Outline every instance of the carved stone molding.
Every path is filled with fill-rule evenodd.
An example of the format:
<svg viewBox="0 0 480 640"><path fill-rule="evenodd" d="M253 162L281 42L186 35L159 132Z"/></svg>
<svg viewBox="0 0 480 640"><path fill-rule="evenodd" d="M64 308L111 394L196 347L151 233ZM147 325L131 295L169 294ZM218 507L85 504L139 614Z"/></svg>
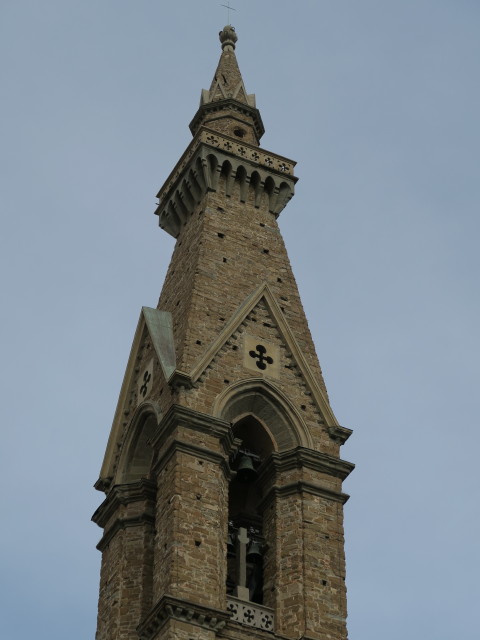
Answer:
<svg viewBox="0 0 480 640"><path fill-rule="evenodd" d="M161 420L156 434L152 443L153 447L158 447L161 441L164 441L172 434L176 427L180 426L211 435L213 435L219 439L226 454L229 455L237 445L231 429L231 423L226 421L212 415L203 413L180 405L173 404Z"/></svg>
<svg viewBox="0 0 480 640"><path fill-rule="evenodd" d="M220 631L225 625L230 616L227 612L204 606L188 601L175 598L165 595L161 599L144 621L140 624L137 630L140 640L153 640L158 632L168 619L172 619L188 623L216 632Z"/></svg>
<svg viewBox="0 0 480 640"><path fill-rule="evenodd" d="M255 192L255 206L260 206L262 194L267 193L269 211L277 217L293 195L296 178L293 174L295 163L291 160L203 127L194 138L165 183L157 195L160 201L155 213L159 218L159 225L171 235L176 238L194 209L208 191L218 191L220 174L226 178L223 182L226 195L230 196L235 180L240 183L240 201L246 201L248 189L253 188Z"/></svg>
<svg viewBox="0 0 480 640"><path fill-rule="evenodd" d="M347 494L340 492L336 492L316 484L300 481L285 485L272 487L265 495L260 505L260 509L264 509L274 498L305 493L343 504L347 502L350 496Z"/></svg>
<svg viewBox="0 0 480 640"><path fill-rule="evenodd" d="M154 515L147 514L143 514L139 516L128 518L121 518L116 520L111 527L108 528L96 547L101 552L106 548L118 531L133 527L148 525L153 530L155 523L155 519Z"/></svg>
<svg viewBox="0 0 480 640"><path fill-rule="evenodd" d="M194 117L189 126L189 128L194 136L207 115L214 113L219 113L223 111L228 111L231 117L231 112L237 112L242 119L246 118L252 121L259 141L265 131L261 116L259 110L253 105L248 105L231 98L225 99L207 103L203 102Z"/></svg>
<svg viewBox="0 0 480 640"><path fill-rule="evenodd" d="M262 482L282 472L302 467L345 480L355 467L353 463L335 457L325 453L303 447L298 447L282 453L273 452L261 472Z"/></svg>
<svg viewBox="0 0 480 640"><path fill-rule="evenodd" d="M156 498L156 487L155 483L147 479L143 479L136 482L114 486L109 492L106 498L92 516L92 521L102 528L106 526L111 517L115 514L119 507L135 502L148 501L154 502Z"/></svg>
<svg viewBox="0 0 480 640"><path fill-rule="evenodd" d="M342 446L344 444L353 432L352 430L341 426L329 426L328 431L330 438Z"/></svg>
<svg viewBox="0 0 480 640"><path fill-rule="evenodd" d="M231 616L231 620L247 626L254 627L269 632L274 633L274 614L273 610L251 602L246 602L237 598L230 596L227 599L227 610Z"/></svg>

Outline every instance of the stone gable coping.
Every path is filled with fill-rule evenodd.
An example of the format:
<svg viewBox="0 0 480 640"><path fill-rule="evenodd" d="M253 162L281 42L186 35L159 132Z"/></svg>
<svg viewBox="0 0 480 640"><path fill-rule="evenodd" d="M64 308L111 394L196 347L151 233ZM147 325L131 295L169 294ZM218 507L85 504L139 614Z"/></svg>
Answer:
<svg viewBox="0 0 480 640"><path fill-rule="evenodd" d="M338 426L338 422L335 417L328 401L319 385L316 377L311 370L268 284L264 283L257 288L240 306L213 343L209 347L194 367L190 374L194 385L225 344L238 329L245 319L263 298L268 310L276 324L280 334L298 366L303 379L319 409L321 414L327 425L332 426Z"/></svg>
<svg viewBox="0 0 480 640"><path fill-rule="evenodd" d="M202 627L216 633L224 628L229 618L229 613L217 609L200 605L186 600L182 600L166 595L165 594L144 621L136 628L139 636L139 640L153 640L158 632L168 619L172 619Z"/></svg>
<svg viewBox="0 0 480 640"><path fill-rule="evenodd" d="M164 376L167 381L176 367L171 314L168 312L142 307L123 380L119 397L99 478L94 488L105 491L115 474L117 458L125 427L127 423L126 416L130 410L128 401L131 388L134 384L137 375L139 355L147 333L150 337L154 350ZM155 409L155 405L151 405L158 418L160 412Z"/></svg>
<svg viewBox="0 0 480 640"><path fill-rule="evenodd" d="M111 489L106 498L93 514L92 519L98 526L104 527L120 506L124 506L131 503L145 501L149 500L154 502L156 498L156 484L150 480L146 479L142 479L136 482L127 484L116 485Z"/></svg>

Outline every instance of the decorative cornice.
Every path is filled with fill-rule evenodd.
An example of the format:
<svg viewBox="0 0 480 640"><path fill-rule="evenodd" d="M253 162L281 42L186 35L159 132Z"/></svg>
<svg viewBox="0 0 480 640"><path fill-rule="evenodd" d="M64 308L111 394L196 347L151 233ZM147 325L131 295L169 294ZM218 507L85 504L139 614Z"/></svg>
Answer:
<svg viewBox="0 0 480 640"><path fill-rule="evenodd" d="M143 479L133 483L119 485L115 485L109 492L106 498L92 516L92 521L102 528L105 527L110 519L120 507L131 503L143 501L155 501L156 495L156 487L155 483L147 479Z"/></svg>
<svg viewBox="0 0 480 640"><path fill-rule="evenodd" d="M222 611L214 608L204 606L185 600L174 598L165 594L144 621L137 628L137 630L140 640L153 640L158 632L165 623L170 619L192 624L214 632L217 632L224 628L229 619L229 615L226 611Z"/></svg>
<svg viewBox="0 0 480 640"><path fill-rule="evenodd" d="M234 138L205 127L201 127L186 149L161 188L156 197L160 199L166 196L175 184L199 146L203 143L213 148L222 150L239 159L243 159L254 164L258 168L264 167L271 171L275 171L280 175L292 176L296 182L298 178L294 177L294 169L296 162L288 158Z"/></svg>
<svg viewBox="0 0 480 640"><path fill-rule="evenodd" d="M195 135L207 115L213 113L223 111L235 112L252 119L257 138L259 141L265 132L265 130L259 110L255 107L248 105L230 97L223 100L217 100L213 102L201 104L194 117L190 123L189 127L193 135Z"/></svg>
<svg viewBox="0 0 480 640"><path fill-rule="evenodd" d="M245 203L250 183L255 188L255 206L260 206L262 194L267 193L268 210L277 217L293 195L296 178L293 174L294 162L247 143L202 127L189 146L157 195L160 201L155 213L159 218L159 225L171 235L176 238L193 211L208 191L217 191L220 176L224 167L226 179L224 183L226 195L230 196L233 183L236 177L240 180L240 201Z"/></svg>
<svg viewBox="0 0 480 640"><path fill-rule="evenodd" d="M265 482L269 477L273 477L280 473L294 469L304 468L345 480L355 467L353 463L348 462L325 453L303 447L299 447L281 453L273 452L260 473L261 482Z"/></svg>
<svg viewBox="0 0 480 640"><path fill-rule="evenodd" d="M180 426L185 428L215 436L219 439L226 454L230 455L237 445L234 438L230 423L212 415L203 413L177 404L173 404L160 422L152 443L154 447L158 447L172 434L176 427Z"/></svg>
<svg viewBox="0 0 480 640"><path fill-rule="evenodd" d="M95 548L102 552L106 548L118 531L131 527L135 527L142 526L146 524L150 525L153 529L155 522L155 515L144 514L134 517L117 519L105 533Z"/></svg>
<svg viewBox="0 0 480 640"><path fill-rule="evenodd" d="M309 482L299 481L282 486L274 486L267 492L260 503L259 508L263 510L275 497L283 497L292 495L305 493L317 496L337 503L345 504L350 496L344 493L331 490Z"/></svg>
<svg viewBox="0 0 480 640"><path fill-rule="evenodd" d="M177 440L173 440L167 449L158 459L155 463L152 471L157 474L163 469L175 453L179 452L187 454L203 460L211 462L220 466L223 472L229 480L231 477L231 470L225 457L208 449Z"/></svg>

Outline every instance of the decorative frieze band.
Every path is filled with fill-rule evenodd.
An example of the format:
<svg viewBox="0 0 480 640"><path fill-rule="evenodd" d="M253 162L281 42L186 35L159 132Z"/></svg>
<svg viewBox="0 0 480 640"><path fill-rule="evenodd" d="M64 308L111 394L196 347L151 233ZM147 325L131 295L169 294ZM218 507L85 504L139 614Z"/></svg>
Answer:
<svg viewBox="0 0 480 640"><path fill-rule="evenodd" d="M227 599L227 610L231 616L232 620L239 623L273 633L274 631L274 614L273 610L259 605L255 603L248 602L229 596Z"/></svg>
<svg viewBox="0 0 480 640"><path fill-rule="evenodd" d="M259 207L264 195L267 199L268 210L277 217L293 195L296 179L293 175L293 162L249 145L234 140L203 128L189 147L179 163L157 196L160 201L155 213L159 216L159 225L172 236L176 238L192 213L207 191L217 191L221 183L227 197L232 195L234 182L238 182L240 191L239 195L241 203L247 201L249 189L254 189L254 206Z"/></svg>
<svg viewBox="0 0 480 640"><path fill-rule="evenodd" d="M205 143L215 148L220 149L232 154L253 162L257 164L284 174L293 176L296 162L287 158L260 148L256 146L241 142L236 139L205 128L201 128L177 163L169 176L157 195L160 200L173 186L201 143Z"/></svg>

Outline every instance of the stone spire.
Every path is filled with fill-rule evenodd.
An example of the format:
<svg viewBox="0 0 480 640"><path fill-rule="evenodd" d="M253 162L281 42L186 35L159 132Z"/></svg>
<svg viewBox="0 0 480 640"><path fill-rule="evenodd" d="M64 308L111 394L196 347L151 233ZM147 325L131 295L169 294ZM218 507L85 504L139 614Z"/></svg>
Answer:
<svg viewBox="0 0 480 640"><path fill-rule="evenodd" d="M202 91L202 102L207 103L225 99L231 98L255 108L255 94L247 95L240 70L236 59L235 50L235 44L238 39L238 37L233 26L226 26L219 34L220 41L222 45L222 52L219 63L210 87L210 91Z"/></svg>
<svg viewBox="0 0 480 640"><path fill-rule="evenodd" d="M193 136L197 132L200 126L205 125L220 132L244 138L246 142L258 144L264 130L259 111L256 108L255 94L247 94L235 53L236 44L238 37L233 26L227 25L219 34L222 49L222 53L213 79L209 90L202 90L199 109L190 125ZM229 123L225 122L227 118Z"/></svg>

